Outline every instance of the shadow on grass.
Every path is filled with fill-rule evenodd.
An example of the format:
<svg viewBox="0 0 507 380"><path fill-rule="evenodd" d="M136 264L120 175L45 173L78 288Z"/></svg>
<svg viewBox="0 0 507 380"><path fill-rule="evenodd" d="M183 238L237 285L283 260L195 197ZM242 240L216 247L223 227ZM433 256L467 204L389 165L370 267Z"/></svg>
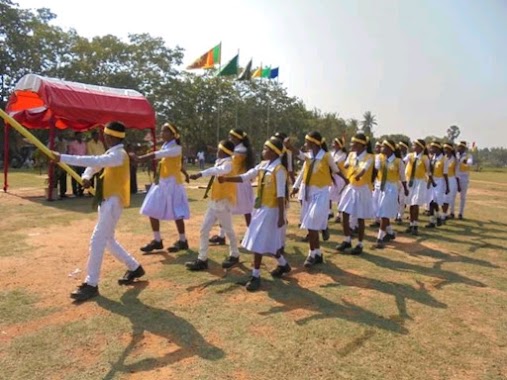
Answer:
<svg viewBox="0 0 507 380"><path fill-rule="evenodd" d="M141 291L147 286L149 282L137 282L134 286L124 293L119 302L108 299L101 296L96 299L96 303L104 309L129 319L132 324L132 339L116 362L112 364L110 370L104 379L114 379L117 372L127 373L147 371L167 366L189 357L198 356L206 360L219 360L225 356L225 352L206 341L193 325L170 311L149 306L141 302L138 298ZM168 353L160 357L145 358L131 364L124 364L130 354L142 340L145 332L160 336L180 347L177 351Z"/></svg>

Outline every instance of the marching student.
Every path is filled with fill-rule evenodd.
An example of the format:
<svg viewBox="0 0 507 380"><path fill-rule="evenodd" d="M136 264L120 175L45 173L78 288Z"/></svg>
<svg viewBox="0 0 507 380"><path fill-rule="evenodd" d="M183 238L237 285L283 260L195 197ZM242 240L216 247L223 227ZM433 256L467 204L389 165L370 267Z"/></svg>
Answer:
<svg viewBox="0 0 507 380"><path fill-rule="evenodd" d="M375 215L377 215L380 193L380 182L379 177L374 168L373 176L374 174L372 198L373 207L375 218L374 222L369 227L380 227L380 219ZM374 160L377 160L381 154L382 143L380 141L376 141L373 153L374 153Z"/></svg>
<svg viewBox="0 0 507 380"><path fill-rule="evenodd" d="M244 130L238 129L231 129L229 132L229 140L233 142L235 147L232 162L233 169L229 176L236 176L246 172L255 166L255 159L249 138ZM236 184L236 203L232 210L232 215L244 215L247 228L250 223L252 210L254 205L253 190L250 182L242 182ZM221 245L225 245L225 231L221 227L218 235L212 236L209 240L210 243Z"/></svg>
<svg viewBox="0 0 507 380"><path fill-rule="evenodd" d="M209 232L217 220L224 229L226 235L229 239L230 245L230 255L222 264L222 268L226 269L230 268L239 263L239 253L237 239L232 224L232 210L236 202L236 185L233 183L220 183L215 177L230 175L232 168L232 157L234 154L234 144L228 140L223 140L218 144L217 159L214 166L196 174L190 175L190 179L195 180L202 177L210 177L204 197L206 199L211 191L211 199L208 203L208 207L200 231L200 246L197 260L185 263L188 270L195 271L199 271L208 269Z"/></svg>
<svg viewBox="0 0 507 380"><path fill-rule="evenodd" d="M412 149L414 150L406 156L405 160L406 168L405 172L408 183L409 194L406 198L406 203L409 207L410 215L410 224L405 232L417 236L418 232L419 208L427 202L429 190L428 188L432 182L432 177L430 169L430 163L426 146L426 142L422 139L418 139L413 142Z"/></svg>
<svg viewBox="0 0 507 380"><path fill-rule="evenodd" d="M127 285L133 283L135 279L143 276L145 271L135 258L130 255L119 243L115 238L115 229L124 208L130 206L130 176L129 157L124 148L123 142L125 137L125 127L121 122L113 121L106 124L104 130L105 145L109 148L104 154L95 156L70 155L53 152L54 160L81 167L86 167L82 175L84 187L89 188L91 179L96 172L101 172L97 182L95 198L98 205L98 220L90 240L86 279L76 290L71 293L71 298L78 302L86 300L99 295L98 286L105 247L109 249L115 258L125 264L128 268L123 277L118 280L119 285Z"/></svg>
<svg viewBox="0 0 507 380"><path fill-rule="evenodd" d="M362 253L365 227L365 219L369 219L374 218L371 184L374 165L374 157L369 140L363 133L357 133L351 140L351 151L345 163L345 169L350 168L349 183L344 190L339 205L339 209L342 213L342 223L345 240L335 247L339 252L345 252L350 248L353 249L349 252L354 255L358 255ZM357 218L358 230L358 244L352 248L352 235L349 220L351 216Z"/></svg>
<svg viewBox="0 0 507 380"><path fill-rule="evenodd" d="M161 129L161 137L164 142L160 150L156 152L152 152L139 157L138 161L146 161L154 159L160 160L158 166L155 182L150 188L142 205L139 213L149 217L151 226L153 233L153 240L141 248L140 250L147 253L164 248L160 230L160 220L174 220L179 234L179 238L172 246L168 248L168 252L176 252L188 249L188 242L186 238L184 220L189 218L190 214L188 200L185 188L183 184L182 169L182 150L179 132L176 127L166 122Z"/></svg>
<svg viewBox="0 0 507 380"><path fill-rule="evenodd" d="M405 193L400 182L398 195L399 205L398 212L397 216L395 220L397 224L402 224L406 203L406 198ZM409 143L405 141L400 141L398 144L398 148L400 153L400 157L404 163L408 153Z"/></svg>
<svg viewBox="0 0 507 380"><path fill-rule="evenodd" d="M449 193L448 162L444 157L441 143L437 141L433 141L430 145L430 152L432 155L430 164L432 177L431 184L429 183L431 195L430 200L430 221L426 226L426 228L434 228L437 226L441 226L445 221L445 214L441 209L445 202L445 198Z"/></svg>
<svg viewBox="0 0 507 380"><path fill-rule="evenodd" d="M245 287L249 291L257 291L261 285L260 274L260 268L264 254L274 256L278 262L278 266L270 273L274 277L281 277L286 273L290 272L291 268L283 254L283 248L285 244L286 224L286 215L285 208L288 200L286 160L283 141L275 137L271 137L264 145L262 155L263 161L243 175L231 177L218 177L219 182L249 182L256 177L258 185L254 211L251 222L242 241L242 246L254 254L254 260L252 274Z"/></svg>
<svg viewBox="0 0 507 380"><path fill-rule="evenodd" d="M442 207L442 211L445 219L449 218L450 219L454 218L454 215L449 215L448 213L450 204L454 204L457 193L461 190L460 186L459 177L459 166L457 162L455 151L454 147L452 143L443 144L444 155L447 162L448 170L448 174L449 192L444 198L444 203Z"/></svg>
<svg viewBox="0 0 507 380"><path fill-rule="evenodd" d="M385 248L385 242L392 241L396 237L391 225L390 220L396 217L398 210L398 188L400 181L403 187L404 194L408 195L408 190L405 177L405 166L393 140L384 140L381 149L382 154L377 155L375 163L375 167L378 173L378 178L380 183L379 188L378 207L376 216L381 220L375 248Z"/></svg>
<svg viewBox="0 0 507 380"><path fill-rule="evenodd" d="M327 147L323 138L318 131L309 132L305 137L305 147L307 152L304 156L304 162L302 170L303 175L295 182L291 195L293 196L298 193L301 182L304 182L304 194L302 194L302 213L301 229L307 229L310 250L305 262L304 266L308 268L316 264L323 263L323 256L320 250L319 231L328 231L329 187L332 183L332 173L340 173L331 155L327 150Z"/></svg>
<svg viewBox="0 0 507 380"><path fill-rule="evenodd" d="M461 141L457 147L457 159L459 163L459 170L457 175L459 179L461 192L459 192L460 196L460 202L458 218L463 219L464 212L469 184L469 178L470 170L474 164L473 157L468 151L467 145L467 141ZM451 215L454 215L455 208L455 204L453 202L451 205Z"/></svg>
<svg viewBox="0 0 507 380"><path fill-rule="evenodd" d="M345 140L342 136L341 138L335 138L333 141L333 150L331 154L334 162L339 169L343 176L336 175L338 174L333 174L333 182L330 188L330 214L331 218L334 216L333 211L332 203L335 202L337 206L337 215L333 222L340 224L341 220L338 209L338 205L340 200L341 194L346 184L343 178L345 174L345 170L344 166L347 156L347 150L345 146Z"/></svg>
<svg viewBox="0 0 507 380"><path fill-rule="evenodd" d="M294 166L294 162L293 153L291 149L290 148L290 139L286 133L284 132L275 132L274 137L281 139L283 142L285 152L287 159L287 169L289 178L292 184L295 183Z"/></svg>

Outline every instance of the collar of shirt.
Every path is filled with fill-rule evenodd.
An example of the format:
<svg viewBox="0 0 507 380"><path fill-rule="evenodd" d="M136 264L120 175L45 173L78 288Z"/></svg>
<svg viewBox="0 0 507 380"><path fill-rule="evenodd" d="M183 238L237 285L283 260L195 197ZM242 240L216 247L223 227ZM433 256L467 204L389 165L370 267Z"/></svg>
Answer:
<svg viewBox="0 0 507 380"><path fill-rule="evenodd" d="M394 161L396 157L394 154L392 154L385 160L389 163L390 163Z"/></svg>
<svg viewBox="0 0 507 380"><path fill-rule="evenodd" d="M271 162L267 161L266 160L266 165L264 168L264 170L271 172L273 172L276 167L280 164L281 164L281 160L282 159L278 158Z"/></svg>
<svg viewBox="0 0 507 380"><path fill-rule="evenodd" d="M113 151L119 150L124 148L124 144L120 144L122 143L118 144L108 149L105 153L105 154L115 152Z"/></svg>
<svg viewBox="0 0 507 380"><path fill-rule="evenodd" d="M356 157L358 160L362 160L364 158L367 153L366 149L360 154L358 156L356 151Z"/></svg>
<svg viewBox="0 0 507 380"><path fill-rule="evenodd" d="M309 153L310 158L313 159L317 160L321 160L324 155L326 152L322 149L320 149L316 155L315 154L315 158L313 155L313 151L310 150Z"/></svg>
<svg viewBox="0 0 507 380"><path fill-rule="evenodd" d="M175 145L176 145L176 141L175 140L171 140L171 141L166 142L162 145L162 149L167 149Z"/></svg>
<svg viewBox="0 0 507 380"><path fill-rule="evenodd" d="M442 158L442 154L437 155L439 156L434 156L434 161L440 160Z"/></svg>
<svg viewBox="0 0 507 380"><path fill-rule="evenodd" d="M239 153L243 153L247 151L246 147L242 144L244 143L239 143L239 144L235 146L234 151L235 152Z"/></svg>
<svg viewBox="0 0 507 380"><path fill-rule="evenodd" d="M414 153L414 158L421 159L421 158L424 153L425 152L422 152L418 154L415 152Z"/></svg>

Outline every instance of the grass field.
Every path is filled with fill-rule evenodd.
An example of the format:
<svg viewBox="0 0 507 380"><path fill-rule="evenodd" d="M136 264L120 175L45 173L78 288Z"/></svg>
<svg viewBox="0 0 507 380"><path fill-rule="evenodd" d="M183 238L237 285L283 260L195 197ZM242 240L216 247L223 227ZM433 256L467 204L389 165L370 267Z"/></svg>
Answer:
<svg viewBox="0 0 507 380"><path fill-rule="evenodd" d="M435 231L423 231L417 239L399 234L397 240L385 250L371 250L377 231L368 228L365 254L358 257L337 254L333 247L341 241L341 227L331 223L331 240L323 245L326 264L310 271L301 268L308 248L298 239L304 235L297 227L299 205L291 201L286 251L294 271L284 280L273 280L268 273L277 263L267 258L262 269L262 290L251 295L239 283L250 271L251 255L242 255L242 265L225 273L219 263L227 254L227 247L213 247L210 251L210 271L201 273L189 273L182 264L196 256L199 230L206 204L202 199L204 179L188 188L192 215L186 226L192 250L183 253L142 255L138 249L152 238L148 220L138 214L144 194L134 195L132 207L124 211L117 232L118 240L140 260L147 273L144 280L131 287L118 287L116 280L126 270L106 252L102 271L99 297L80 305L71 304L68 294L84 279L88 243L96 218L89 198L47 202L42 196L45 176L27 172L11 172L9 193L0 193L0 285L0 379L182 379L473 379L490 380L507 378L507 173L483 171L472 175L465 221L452 221ZM177 239L175 225L167 222L161 225L167 246ZM236 217L236 231L241 237L245 230L243 219ZM141 173L140 185L148 178ZM81 272L70 276L78 268Z"/></svg>

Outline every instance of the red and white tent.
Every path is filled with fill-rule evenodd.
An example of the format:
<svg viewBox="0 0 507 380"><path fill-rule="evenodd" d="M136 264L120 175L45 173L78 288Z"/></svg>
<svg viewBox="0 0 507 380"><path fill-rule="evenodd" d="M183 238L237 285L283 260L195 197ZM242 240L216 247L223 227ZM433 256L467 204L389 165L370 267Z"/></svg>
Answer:
<svg viewBox="0 0 507 380"><path fill-rule="evenodd" d="M50 135L49 148L53 149L54 143L55 129L70 129L83 132L113 120L122 121L127 128L138 129L150 129L155 142L156 119L154 110L146 98L137 91L126 89L120 89L66 81L32 74L28 74L19 80L10 97L6 107L6 112L25 127L31 129L50 129ZM5 130L4 177L4 191L7 191L8 151L8 125ZM53 175L53 166L50 165L49 173L50 183Z"/></svg>

